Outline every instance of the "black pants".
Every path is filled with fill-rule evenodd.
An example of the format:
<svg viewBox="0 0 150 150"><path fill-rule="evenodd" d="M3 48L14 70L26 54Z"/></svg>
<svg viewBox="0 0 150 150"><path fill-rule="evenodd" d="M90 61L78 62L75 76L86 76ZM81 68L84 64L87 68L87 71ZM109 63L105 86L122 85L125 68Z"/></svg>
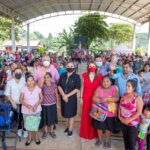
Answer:
<svg viewBox="0 0 150 150"><path fill-rule="evenodd" d="M146 139L147 145L147 150L150 150L150 134L148 134Z"/></svg>
<svg viewBox="0 0 150 150"><path fill-rule="evenodd" d="M125 150L135 150L136 138L137 131L137 127L133 126L122 125L123 139L124 137Z"/></svg>
<svg viewBox="0 0 150 150"><path fill-rule="evenodd" d="M13 121L18 123L18 129L23 129L23 117L21 111L21 105L19 105L21 104L17 105L17 109L15 110L13 110L14 115L13 120Z"/></svg>

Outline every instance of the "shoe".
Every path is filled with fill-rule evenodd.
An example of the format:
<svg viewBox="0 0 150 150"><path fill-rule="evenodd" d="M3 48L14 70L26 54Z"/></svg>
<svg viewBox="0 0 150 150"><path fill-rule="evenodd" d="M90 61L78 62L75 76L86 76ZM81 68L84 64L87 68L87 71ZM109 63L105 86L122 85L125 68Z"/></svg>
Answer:
<svg viewBox="0 0 150 150"><path fill-rule="evenodd" d="M32 140L30 141L27 140L25 144L25 146L29 146L31 144Z"/></svg>
<svg viewBox="0 0 150 150"><path fill-rule="evenodd" d="M56 136L55 132L50 132L50 136L53 138L56 138Z"/></svg>
<svg viewBox="0 0 150 150"><path fill-rule="evenodd" d="M95 146L100 146L102 142L100 142L102 141L98 139L95 144Z"/></svg>
<svg viewBox="0 0 150 150"><path fill-rule="evenodd" d="M26 138L28 137L28 132L23 130L23 137Z"/></svg>
<svg viewBox="0 0 150 150"><path fill-rule="evenodd" d="M68 129L68 137L71 137L73 135L73 131L69 131Z"/></svg>
<svg viewBox="0 0 150 150"><path fill-rule="evenodd" d="M39 140L34 142L38 145L42 144L41 143L41 141Z"/></svg>
<svg viewBox="0 0 150 150"><path fill-rule="evenodd" d="M17 135L20 137L22 137L22 133L23 133L22 129L20 129L17 131Z"/></svg>
<svg viewBox="0 0 150 150"><path fill-rule="evenodd" d="M46 139L48 134L45 132L43 132L42 139Z"/></svg>
<svg viewBox="0 0 150 150"><path fill-rule="evenodd" d="M64 131L64 133L68 133L69 128L67 127Z"/></svg>
<svg viewBox="0 0 150 150"><path fill-rule="evenodd" d="M104 143L103 147L106 148L111 148L111 145L109 141L109 143L105 142Z"/></svg>

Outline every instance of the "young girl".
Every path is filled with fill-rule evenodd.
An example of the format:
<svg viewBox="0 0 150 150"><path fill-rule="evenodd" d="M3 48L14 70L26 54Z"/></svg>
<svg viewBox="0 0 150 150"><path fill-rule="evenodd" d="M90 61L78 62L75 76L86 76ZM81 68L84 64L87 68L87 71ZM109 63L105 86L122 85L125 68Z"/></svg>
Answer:
<svg viewBox="0 0 150 150"><path fill-rule="evenodd" d="M44 82L43 91L42 89L43 93L44 99L42 103L42 114L41 127L44 127L44 132L42 137L43 139L47 138L48 131L48 127L50 127L50 135L52 138L56 138L56 135L53 129L54 129L54 125L57 124L58 121L57 116L58 100L58 95L57 88L56 84L52 82L52 75L48 72L47 72L44 78L45 81Z"/></svg>
<svg viewBox="0 0 150 150"><path fill-rule="evenodd" d="M37 116L39 117L41 113L41 103L43 99L42 93L40 88L37 86L36 86L34 78L31 74L30 74L26 76L26 86L21 90L20 101L21 105L22 103L22 110L21 110L23 114L24 122L24 123L26 122L26 118L29 116ZM26 146L30 145L30 144L32 140L32 131L28 131L28 139L25 144ZM39 137L38 131L34 132L36 133L36 139L35 141L38 146L41 143Z"/></svg>
<svg viewBox="0 0 150 150"><path fill-rule="evenodd" d="M144 148L144 142L146 134L150 125L150 104L148 104L144 106L143 111L142 119L141 120L138 131L139 131L138 138L139 150L143 150Z"/></svg>

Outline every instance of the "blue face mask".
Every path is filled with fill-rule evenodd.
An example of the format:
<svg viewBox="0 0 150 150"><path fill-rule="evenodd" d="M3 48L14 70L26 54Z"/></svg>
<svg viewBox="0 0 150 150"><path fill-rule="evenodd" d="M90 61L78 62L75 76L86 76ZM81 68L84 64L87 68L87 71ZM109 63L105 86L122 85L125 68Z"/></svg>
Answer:
<svg viewBox="0 0 150 150"><path fill-rule="evenodd" d="M102 62L100 61L98 62L96 62L97 67L98 67L102 66Z"/></svg>

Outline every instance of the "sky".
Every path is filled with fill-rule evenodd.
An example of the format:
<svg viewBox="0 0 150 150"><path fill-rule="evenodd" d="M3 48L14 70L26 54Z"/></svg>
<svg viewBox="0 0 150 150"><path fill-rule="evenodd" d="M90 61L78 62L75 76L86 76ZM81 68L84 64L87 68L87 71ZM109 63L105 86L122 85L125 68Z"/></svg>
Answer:
<svg viewBox="0 0 150 150"><path fill-rule="evenodd" d="M38 31L44 35L46 38L50 32L53 36L57 36L57 34L62 32L64 28L65 29L68 31L69 27L73 25L75 22L80 16L81 15L69 15L67 16L61 16L50 18L35 22L35 23L30 24L30 32L37 31ZM145 24L140 26L137 26L136 28L136 32L148 32L148 23ZM122 21L118 19L114 18L111 18L109 16L106 20L107 23L122 23L120 22L127 23L124 21ZM25 31L27 27L25 25L24 27Z"/></svg>

